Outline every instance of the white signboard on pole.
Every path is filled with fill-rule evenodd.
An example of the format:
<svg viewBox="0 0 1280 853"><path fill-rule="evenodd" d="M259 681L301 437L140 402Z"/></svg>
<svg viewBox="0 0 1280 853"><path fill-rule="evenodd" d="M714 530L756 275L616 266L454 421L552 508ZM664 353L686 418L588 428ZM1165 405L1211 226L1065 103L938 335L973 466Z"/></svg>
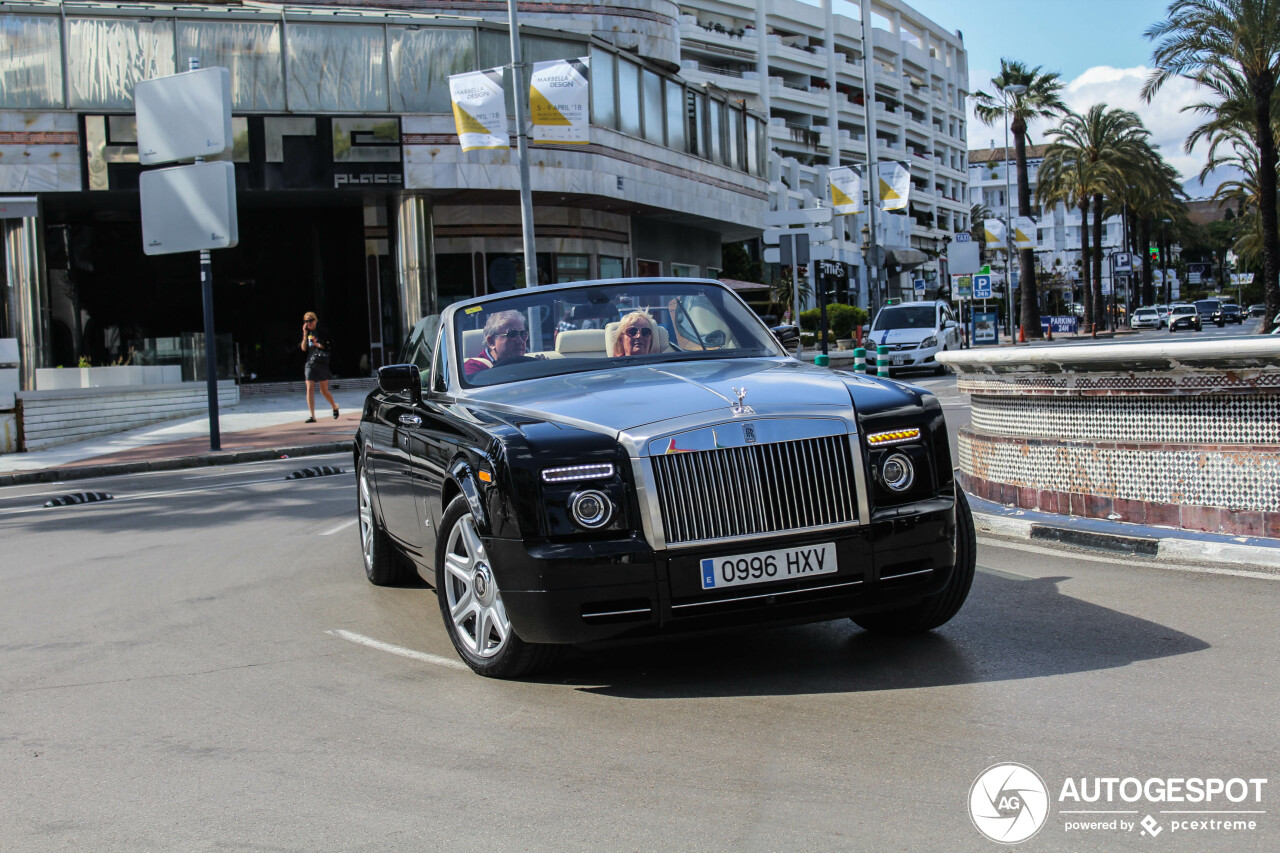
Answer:
<svg viewBox="0 0 1280 853"><path fill-rule="evenodd" d="M155 255L228 248L238 244L238 231L234 163L226 161L214 161L147 171L140 175L140 190L144 203L140 206L144 254Z"/></svg>
<svg viewBox="0 0 1280 853"><path fill-rule="evenodd" d="M589 93L588 72L589 56L574 59L561 59L534 63L530 81L529 97L533 142L538 143L571 144L589 144Z"/></svg>
<svg viewBox="0 0 1280 853"><path fill-rule="evenodd" d="M863 212L863 192L861 171L853 167L840 167L828 171L832 206L836 214L841 215L857 214Z"/></svg>
<svg viewBox="0 0 1280 853"><path fill-rule="evenodd" d="M137 82L134 93L139 161L143 166L219 155L233 144L230 70L224 67L211 67Z"/></svg>
<svg viewBox="0 0 1280 853"><path fill-rule="evenodd" d="M502 83L502 67L450 75L449 84L456 129L463 152L481 149L505 149L509 147L507 128L507 114Z"/></svg>
<svg viewBox="0 0 1280 853"><path fill-rule="evenodd" d="M1001 249L1006 248L1006 227L1003 221L999 219L984 219L985 242L988 249Z"/></svg>
<svg viewBox="0 0 1280 853"><path fill-rule="evenodd" d="M880 208L885 211L903 210L908 208L909 196L911 185L909 168L906 163L895 161L878 164L877 171L879 183Z"/></svg>

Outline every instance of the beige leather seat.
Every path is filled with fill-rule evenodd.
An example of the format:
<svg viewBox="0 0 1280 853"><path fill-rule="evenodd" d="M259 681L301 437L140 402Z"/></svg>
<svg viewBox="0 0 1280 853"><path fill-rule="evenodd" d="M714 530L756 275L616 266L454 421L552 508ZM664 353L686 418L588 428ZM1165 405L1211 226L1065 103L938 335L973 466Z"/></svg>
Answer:
<svg viewBox="0 0 1280 853"><path fill-rule="evenodd" d="M555 351L563 357L576 358L604 358L608 352L605 347L606 330L602 329L579 329L562 331L556 336Z"/></svg>
<svg viewBox="0 0 1280 853"><path fill-rule="evenodd" d="M471 358L480 354L484 347L483 329L474 329L463 332L462 340L463 360Z"/></svg>
<svg viewBox="0 0 1280 853"><path fill-rule="evenodd" d="M603 331L605 338L605 353L611 355L621 326L621 321L607 324ZM658 343L651 352L667 352L670 348L669 333L665 327L657 325Z"/></svg>

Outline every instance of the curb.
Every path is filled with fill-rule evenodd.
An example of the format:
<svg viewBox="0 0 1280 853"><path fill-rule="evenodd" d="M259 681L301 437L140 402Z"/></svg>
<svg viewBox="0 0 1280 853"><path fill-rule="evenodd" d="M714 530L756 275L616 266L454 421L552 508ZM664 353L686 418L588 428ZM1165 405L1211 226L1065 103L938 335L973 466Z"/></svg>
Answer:
<svg viewBox="0 0 1280 853"><path fill-rule="evenodd" d="M277 459L284 456L300 457L353 451L354 439L323 444L208 453L179 457L51 468L0 474L0 487L38 483L61 482L137 473L228 465Z"/></svg>
<svg viewBox="0 0 1280 853"><path fill-rule="evenodd" d="M968 495L977 531L1009 540L1055 544L1128 556L1147 557L1157 561L1182 565L1192 564L1220 569L1252 570L1280 576L1280 540L1186 531L1017 509Z"/></svg>

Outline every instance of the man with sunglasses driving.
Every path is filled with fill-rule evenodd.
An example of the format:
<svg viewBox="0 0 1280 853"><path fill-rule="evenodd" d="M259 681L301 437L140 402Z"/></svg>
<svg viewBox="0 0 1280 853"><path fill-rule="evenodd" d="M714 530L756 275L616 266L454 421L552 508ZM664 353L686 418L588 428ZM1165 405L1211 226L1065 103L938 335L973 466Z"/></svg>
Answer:
<svg viewBox="0 0 1280 853"><path fill-rule="evenodd" d="M614 340L611 355L615 357L645 355L655 351L657 325L653 317L645 311L633 311L625 316L620 323L617 335Z"/></svg>
<svg viewBox="0 0 1280 853"><path fill-rule="evenodd" d="M516 310L507 310L494 313L487 318L484 328L485 347L480 354L466 360L463 365L466 376L488 369L504 361L518 359L526 355L528 335L523 314Z"/></svg>

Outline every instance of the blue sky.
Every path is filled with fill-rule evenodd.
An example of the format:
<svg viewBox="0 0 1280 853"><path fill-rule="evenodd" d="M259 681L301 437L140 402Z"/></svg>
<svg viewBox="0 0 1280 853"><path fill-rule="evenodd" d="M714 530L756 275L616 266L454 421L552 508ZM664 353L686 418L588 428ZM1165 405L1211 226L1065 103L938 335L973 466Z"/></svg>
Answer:
<svg viewBox="0 0 1280 853"><path fill-rule="evenodd" d="M970 90L990 90L989 80L998 73L1002 56L1059 73L1064 84L1063 99L1074 112L1082 113L1098 102L1136 112L1151 132L1151 140L1186 181L1196 178L1204 161L1203 148L1189 153L1182 150L1187 135L1202 119L1181 108L1202 98L1193 85L1183 79L1170 81L1150 104L1143 101L1139 92L1150 74L1153 43L1142 36L1147 28L1167 15L1168 0L905 0L911 6L947 31L962 31L968 60ZM970 105L967 130L970 150L1004 145L1003 123L990 128L974 119ZM1046 121L1031 126L1030 143L1045 144ZM848 0L836 0L835 11L857 17ZM819 6L821 0L803 0ZM1193 188L1193 196L1206 194Z"/></svg>
<svg viewBox="0 0 1280 853"><path fill-rule="evenodd" d="M1060 73L1069 81L1096 65L1123 68L1149 66L1153 44L1141 35L1152 23L1165 17L1168 0L907 0L909 5L949 31L962 30L971 68L971 85L976 88L990 78L979 80L972 72L977 69L998 69L1000 57L1010 57Z"/></svg>

